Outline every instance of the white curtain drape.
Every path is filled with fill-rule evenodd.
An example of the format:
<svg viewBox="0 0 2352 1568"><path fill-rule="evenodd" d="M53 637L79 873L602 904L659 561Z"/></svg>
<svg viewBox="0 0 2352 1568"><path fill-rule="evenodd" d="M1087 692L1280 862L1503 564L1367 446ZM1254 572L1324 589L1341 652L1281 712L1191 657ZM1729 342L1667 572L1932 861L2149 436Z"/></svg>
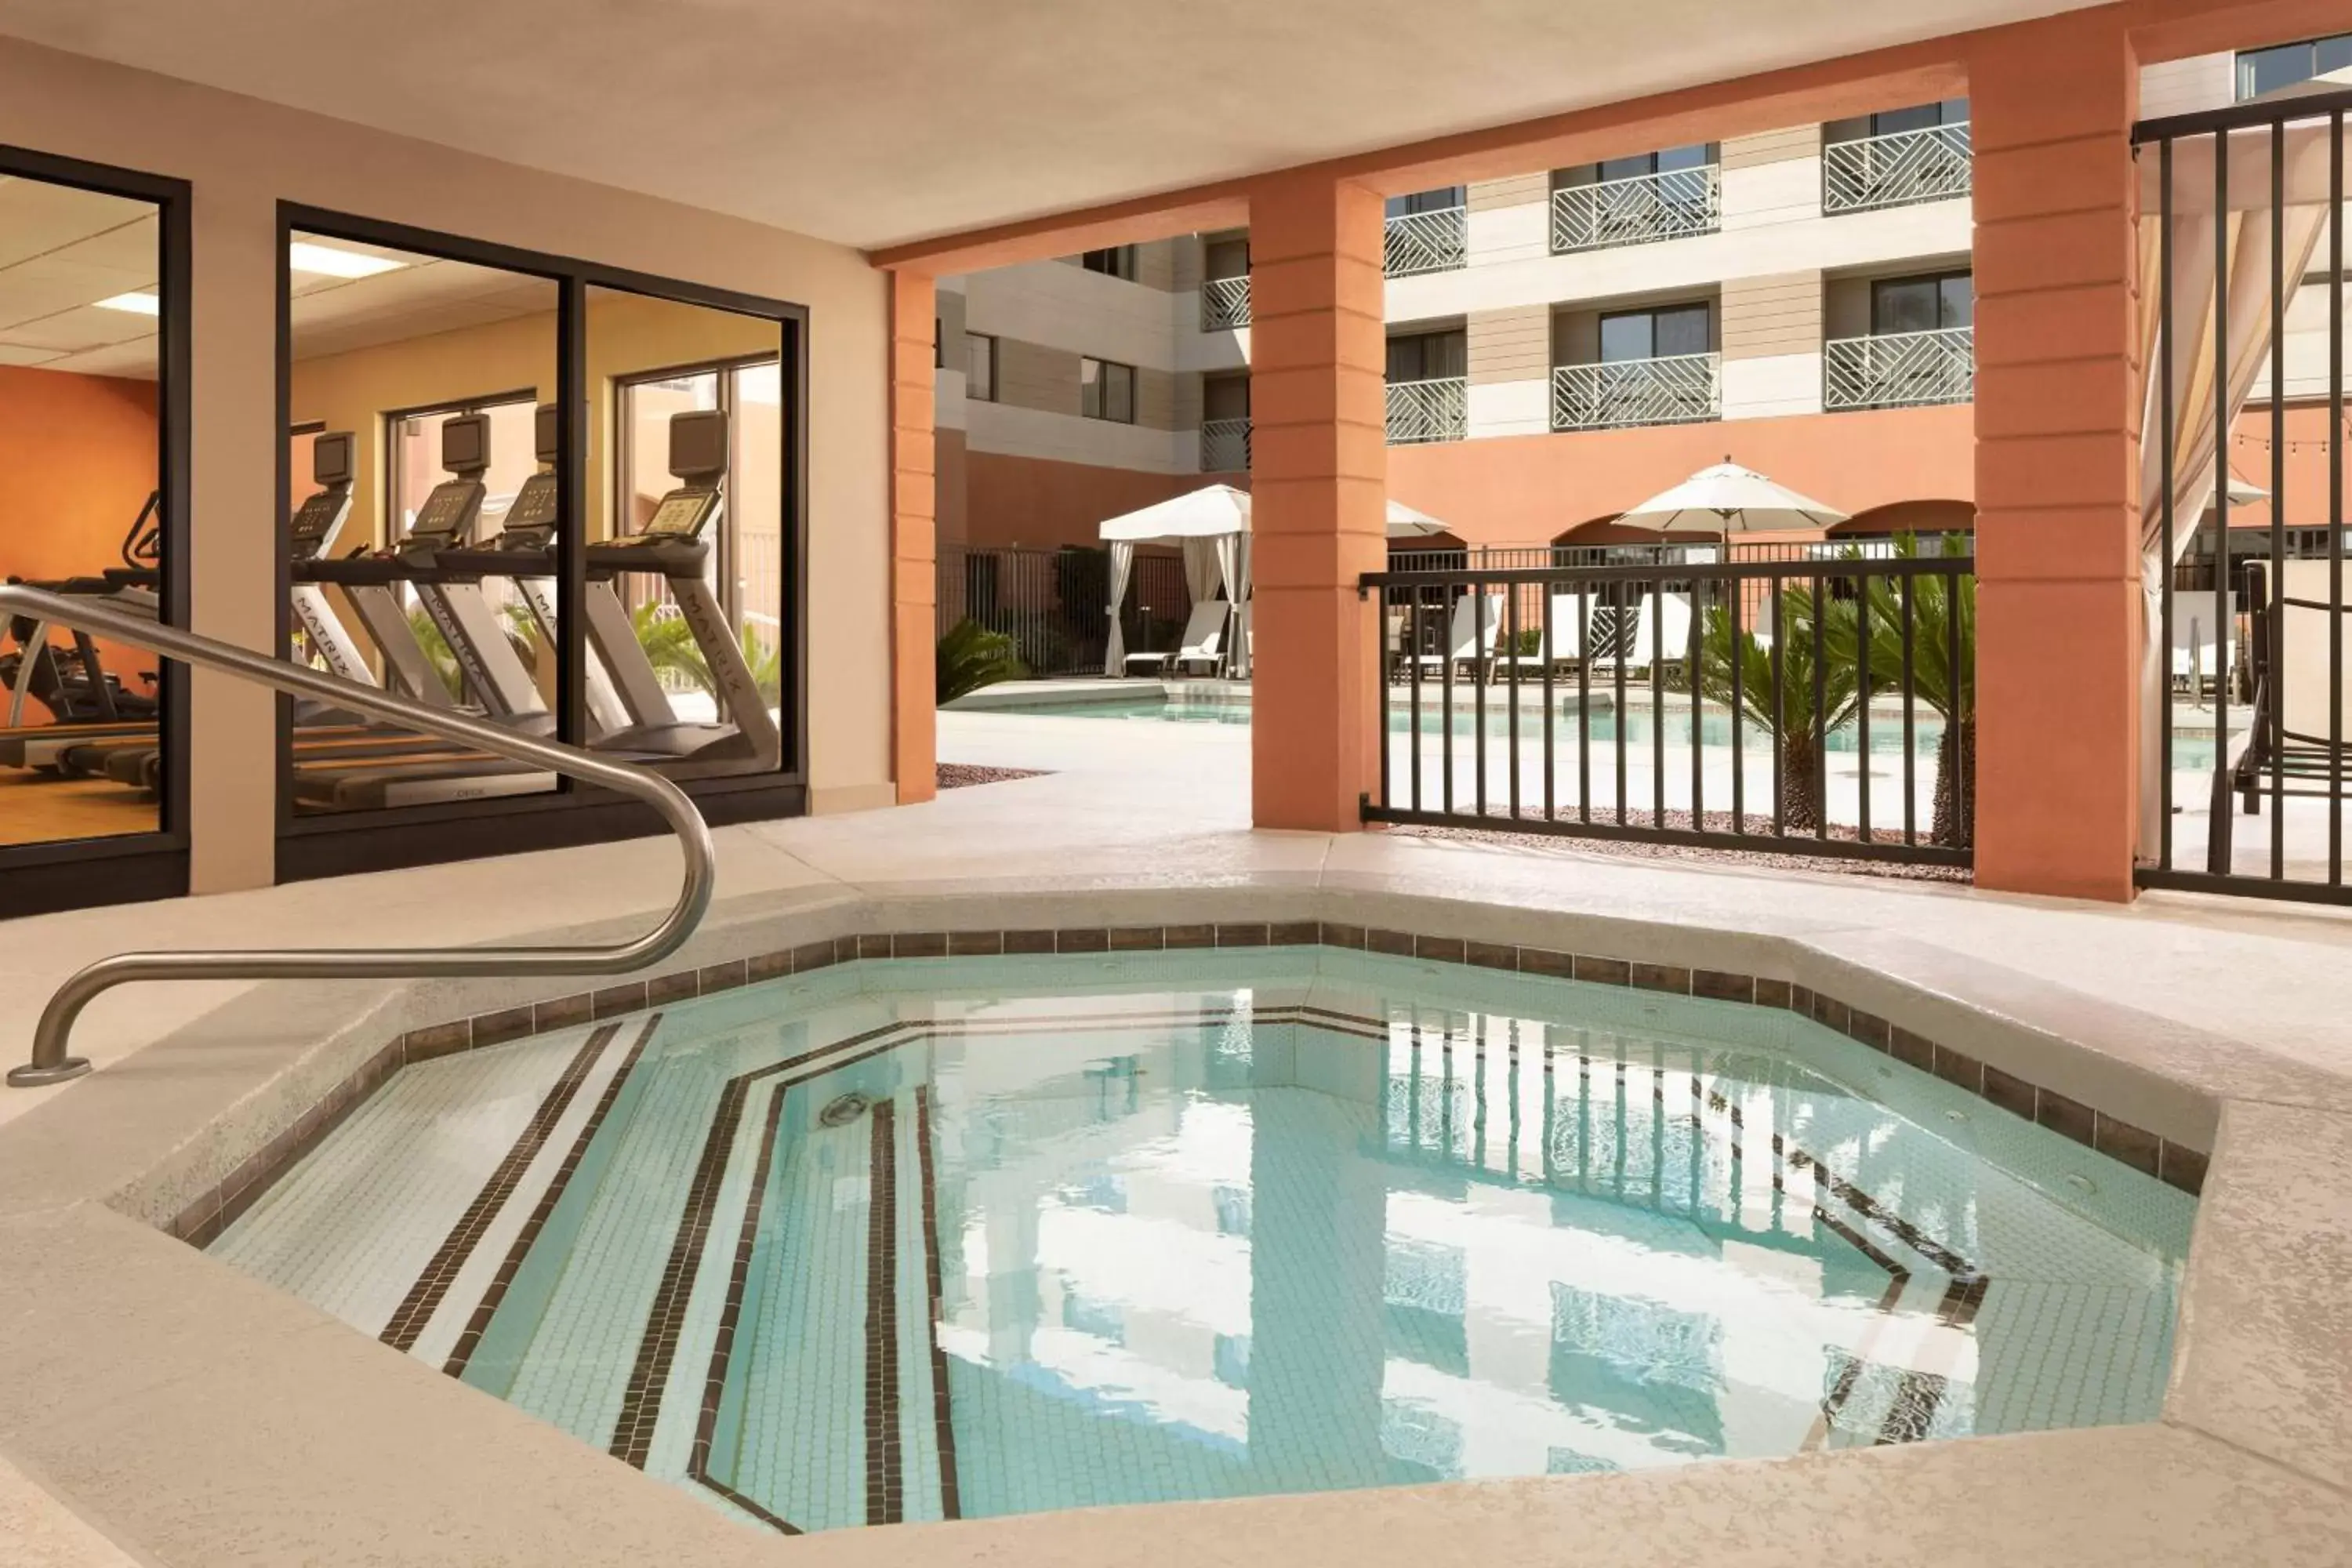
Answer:
<svg viewBox="0 0 2352 1568"><path fill-rule="evenodd" d="M1249 535L1244 532L1221 536L1215 542L1227 597L1233 602L1228 664L1229 673L1235 679L1247 679L1251 675Z"/></svg>
<svg viewBox="0 0 2352 1568"><path fill-rule="evenodd" d="M1108 543L1108 625L1104 672L1107 677L1123 676L1125 653L1121 613L1133 560L1134 545L1129 542L1115 541Z"/></svg>
<svg viewBox="0 0 2352 1568"><path fill-rule="evenodd" d="M2162 586L2198 531L2227 460L2226 436L2271 359L2271 279L2283 258L2285 300L2291 301L2327 227L2327 127L2291 127L2287 134L2281 243L2273 256L2271 212L2271 138L2267 127L2230 137L2229 211L2215 212L2215 137L2182 141L2174 147L2172 284L2168 321L2163 302L2159 248L2163 219L2156 156L2142 157L2140 338L2146 392L2141 433L2143 637L2140 673L2143 720L2139 765L2140 851L2157 856L2162 837L2160 723L2169 694L2169 654L2160 633ZM2168 477L2163 470L2161 354L2170 338L2174 461ZM2216 367L2216 221L2225 254L2227 364ZM2168 487L2173 500L2171 552L2166 554L2164 500ZM2218 750L2216 767L2228 765L2226 745Z"/></svg>

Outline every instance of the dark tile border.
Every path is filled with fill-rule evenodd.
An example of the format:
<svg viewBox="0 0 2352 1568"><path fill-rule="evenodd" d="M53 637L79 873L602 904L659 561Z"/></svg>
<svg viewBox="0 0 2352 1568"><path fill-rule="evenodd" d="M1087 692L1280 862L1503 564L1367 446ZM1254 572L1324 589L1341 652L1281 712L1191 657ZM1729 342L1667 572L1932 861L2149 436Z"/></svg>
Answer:
<svg viewBox="0 0 2352 1568"><path fill-rule="evenodd" d="M749 958L654 976L411 1030L379 1051L298 1121L188 1205L163 1228L197 1247L206 1246L274 1180L300 1158L389 1077L404 1066L849 962L975 955L1119 952L1316 945L1621 987L1632 987L1793 1012L2195 1195L2200 1192L2210 1156L2016 1077L1811 988L1762 976L1328 922L1292 921L856 934L823 939Z"/></svg>

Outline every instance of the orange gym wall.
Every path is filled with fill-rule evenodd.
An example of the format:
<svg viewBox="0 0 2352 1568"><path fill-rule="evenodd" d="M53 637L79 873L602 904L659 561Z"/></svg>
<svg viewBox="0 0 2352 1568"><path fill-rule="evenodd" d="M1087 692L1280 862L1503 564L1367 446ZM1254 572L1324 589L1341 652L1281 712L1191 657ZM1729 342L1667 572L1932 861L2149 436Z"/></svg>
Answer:
<svg viewBox="0 0 2352 1568"><path fill-rule="evenodd" d="M0 576L40 580L94 574L120 563L122 540L156 482L158 453L156 388L150 381L0 366ZM132 672L153 666L153 656L100 642L100 658L134 690L142 688Z"/></svg>

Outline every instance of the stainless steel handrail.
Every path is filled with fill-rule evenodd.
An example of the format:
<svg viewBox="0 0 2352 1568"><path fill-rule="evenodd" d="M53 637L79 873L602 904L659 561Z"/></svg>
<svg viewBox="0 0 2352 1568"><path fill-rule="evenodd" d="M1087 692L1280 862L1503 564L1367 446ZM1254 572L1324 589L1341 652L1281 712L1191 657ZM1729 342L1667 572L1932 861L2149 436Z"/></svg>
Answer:
<svg viewBox="0 0 2352 1568"><path fill-rule="evenodd" d="M656 963L681 946L707 911L715 887L715 858L709 827L688 796L657 773L409 700L82 600L27 587L0 585L0 615L23 614L95 633L196 666L223 672L600 785L643 801L658 812L679 839L685 861L683 884L676 904L656 926L633 941L612 946L140 952L101 959L69 977L49 999L37 1025L30 1060L5 1075L11 1087L39 1087L88 1072L90 1064L65 1050L72 1026L88 1003L114 986L144 980L322 978L602 974L626 972Z"/></svg>

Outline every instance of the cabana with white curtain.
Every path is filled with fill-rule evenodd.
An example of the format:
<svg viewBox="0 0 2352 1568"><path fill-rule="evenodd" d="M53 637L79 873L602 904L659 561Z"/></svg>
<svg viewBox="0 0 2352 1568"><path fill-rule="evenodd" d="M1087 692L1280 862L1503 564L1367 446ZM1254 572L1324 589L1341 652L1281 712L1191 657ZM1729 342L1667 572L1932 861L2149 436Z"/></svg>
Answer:
<svg viewBox="0 0 2352 1568"><path fill-rule="evenodd" d="M1108 631L1104 674L1116 678L1125 673L1126 651L1120 617L1138 543L1180 547L1183 556L1186 583L1192 603L1199 604L1222 592L1234 606L1229 634L1228 674L1246 679L1252 666L1249 631L1251 499L1247 492L1222 482L1103 521L1097 532L1108 548ZM1426 513L1392 500L1386 506L1386 533L1391 540L1444 534L1447 525Z"/></svg>
<svg viewBox="0 0 2352 1568"><path fill-rule="evenodd" d="M1250 509L1248 493L1228 485L1214 484L1102 522L1098 535L1108 547L1108 628L1104 673L1111 678L1124 674L1126 654L1120 612L1125 599L1137 544L1166 545L1181 549L1188 591L1196 605L1220 593L1234 605L1228 633L1228 672L1236 679L1247 678L1251 667L1248 631Z"/></svg>
<svg viewBox="0 0 2352 1568"><path fill-rule="evenodd" d="M2141 851L2154 858L2168 825L2161 809L2161 717L2169 695L2170 653L2161 630L2163 588L2216 501L2216 479L2227 458L2222 443L2272 363L2273 276L2289 300L2311 269L2327 230L2331 128L2325 120L2286 126L2277 181L2282 198L2273 224L2272 132L2268 124L2218 135L2182 136L2171 146L2171 190L2162 188L2163 161L2151 153L2139 159L2141 311L2138 334L2147 387L2141 444L2142 577L2146 616L2140 677L2144 722L2139 773ZM2167 476L2162 432L2168 362L2173 464ZM2226 211L2216 199L2217 143L2227 137ZM2166 211L2171 226L2169 311L2161 281ZM2217 238L2225 291L2216 298ZM2216 768L2230 765L2227 746L2217 749ZM2166 553L2167 497L2170 499L2170 552ZM2227 362L2217 365L2216 342L2223 344Z"/></svg>

